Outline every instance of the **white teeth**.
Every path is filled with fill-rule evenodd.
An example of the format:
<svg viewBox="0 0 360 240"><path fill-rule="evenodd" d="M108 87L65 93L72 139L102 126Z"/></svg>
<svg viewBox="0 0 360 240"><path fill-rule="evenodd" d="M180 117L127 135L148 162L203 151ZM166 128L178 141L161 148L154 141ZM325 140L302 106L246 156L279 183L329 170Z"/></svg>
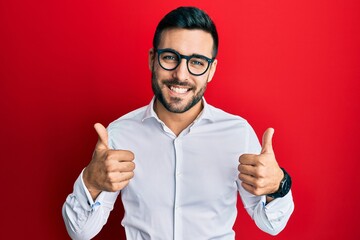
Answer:
<svg viewBox="0 0 360 240"><path fill-rule="evenodd" d="M182 88L174 87L169 88L174 92L182 94L187 92L189 90L186 88Z"/></svg>

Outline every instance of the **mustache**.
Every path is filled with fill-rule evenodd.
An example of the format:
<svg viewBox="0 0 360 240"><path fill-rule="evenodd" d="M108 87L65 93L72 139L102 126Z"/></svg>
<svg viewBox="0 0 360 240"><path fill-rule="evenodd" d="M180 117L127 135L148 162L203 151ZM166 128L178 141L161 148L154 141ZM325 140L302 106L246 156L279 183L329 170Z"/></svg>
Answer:
<svg viewBox="0 0 360 240"><path fill-rule="evenodd" d="M173 79L169 79L161 81L164 83L162 84L171 85L177 85L179 86L192 87L190 88L195 87L193 85L187 82L181 81L179 79L175 78Z"/></svg>

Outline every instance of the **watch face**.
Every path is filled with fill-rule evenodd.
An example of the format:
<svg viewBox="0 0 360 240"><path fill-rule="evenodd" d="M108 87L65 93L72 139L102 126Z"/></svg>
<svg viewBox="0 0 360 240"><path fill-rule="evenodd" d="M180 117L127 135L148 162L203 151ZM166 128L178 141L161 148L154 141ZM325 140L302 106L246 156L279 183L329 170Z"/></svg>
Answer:
<svg viewBox="0 0 360 240"><path fill-rule="evenodd" d="M289 175L287 174L285 174L286 176L283 183L281 191L283 196L285 196L289 191L291 187L291 179Z"/></svg>
<svg viewBox="0 0 360 240"><path fill-rule="evenodd" d="M273 198L276 198L283 197L290 191L292 183L291 180L291 178L284 169L282 169L284 172L284 177L280 184L279 190L276 192L272 194L267 195L271 197Z"/></svg>

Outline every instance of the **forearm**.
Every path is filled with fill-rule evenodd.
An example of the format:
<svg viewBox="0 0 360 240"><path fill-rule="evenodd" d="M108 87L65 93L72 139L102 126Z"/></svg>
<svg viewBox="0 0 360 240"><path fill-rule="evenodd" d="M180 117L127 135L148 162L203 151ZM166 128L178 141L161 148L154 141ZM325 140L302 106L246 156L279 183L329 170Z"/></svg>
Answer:
<svg viewBox="0 0 360 240"><path fill-rule="evenodd" d="M253 218L257 226L264 231L272 235L276 235L282 231L285 227L294 209L294 205L291 193L291 190L287 195L282 198L278 198L273 200L267 204L259 204L255 209L254 213Z"/></svg>
<svg viewBox="0 0 360 240"><path fill-rule="evenodd" d="M286 195L282 198L275 199L268 203L266 203L266 196L255 196L247 192L243 189L240 189L240 194L245 208L256 224L261 230L268 233L272 235L276 235L282 231L285 227L294 209L294 204L291 191Z"/></svg>
<svg viewBox="0 0 360 240"><path fill-rule="evenodd" d="M72 239L90 239L94 237L101 229L106 222L115 202L119 192L112 193L108 192L102 192L94 202L91 195L84 186L84 184L82 181L82 173L77 180L74 185L74 189L73 193L68 196L63 206L62 211L63 216L66 227L67 230Z"/></svg>
<svg viewBox="0 0 360 240"><path fill-rule="evenodd" d="M91 186L88 180L89 176L87 175L89 175L87 170L89 169L85 168L83 171L82 176L83 182L86 188L89 192L91 196L91 198L95 201L97 197L98 197L101 192L102 191L100 191L95 188Z"/></svg>

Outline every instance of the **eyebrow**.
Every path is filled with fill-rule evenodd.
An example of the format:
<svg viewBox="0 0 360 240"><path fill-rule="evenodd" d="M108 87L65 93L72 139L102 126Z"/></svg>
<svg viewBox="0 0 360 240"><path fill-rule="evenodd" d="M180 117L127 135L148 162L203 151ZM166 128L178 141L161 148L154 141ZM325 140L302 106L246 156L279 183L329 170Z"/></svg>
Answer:
<svg viewBox="0 0 360 240"><path fill-rule="evenodd" d="M176 52L182 55L187 56L201 57L205 57L211 59L213 59L213 57L209 57L205 55L198 53L192 53L191 55L187 55L183 54L176 50L171 48L163 48L163 50L171 50Z"/></svg>

